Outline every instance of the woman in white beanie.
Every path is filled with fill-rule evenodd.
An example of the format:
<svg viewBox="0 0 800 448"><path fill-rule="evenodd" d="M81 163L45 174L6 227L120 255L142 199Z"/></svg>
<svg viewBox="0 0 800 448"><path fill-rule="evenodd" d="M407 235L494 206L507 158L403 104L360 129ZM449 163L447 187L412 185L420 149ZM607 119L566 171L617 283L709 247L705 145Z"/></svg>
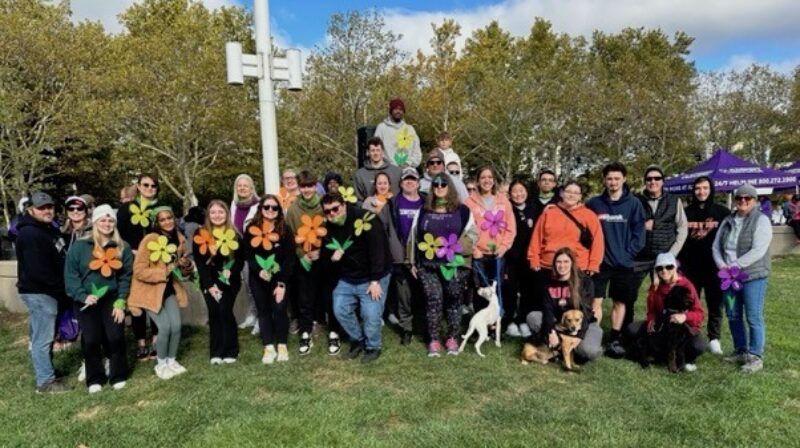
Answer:
<svg viewBox="0 0 800 448"><path fill-rule="evenodd" d="M82 346L86 369L86 381L90 393L99 392L107 381L116 389L124 388L129 370L125 351L124 322L126 302L131 282L133 257L130 247L122 240L116 227L116 214L109 204L102 204L94 209L92 216L93 229L91 235L76 241L69 250L65 264L65 278L66 292L75 302L75 309L82 331ZM102 362L104 352L110 359L110 374L106 375Z"/></svg>

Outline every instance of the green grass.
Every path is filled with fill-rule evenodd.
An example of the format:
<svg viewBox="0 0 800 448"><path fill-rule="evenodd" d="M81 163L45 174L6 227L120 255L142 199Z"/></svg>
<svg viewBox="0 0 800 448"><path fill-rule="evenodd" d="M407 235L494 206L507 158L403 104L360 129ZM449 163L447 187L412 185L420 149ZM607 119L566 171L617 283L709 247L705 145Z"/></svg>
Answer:
<svg viewBox="0 0 800 448"><path fill-rule="evenodd" d="M558 366L521 365L516 357L520 343L505 339L502 349L484 344L485 359L479 359L473 349L457 357L428 360L421 342L404 349L393 332L385 330L385 355L374 365L365 366L325 355L322 339L308 358L296 356L296 336L290 340L290 363L269 367L261 366L259 342L252 336L241 334L242 356L237 365L208 366L205 329L185 328L180 358L190 373L166 382L156 379L150 364L137 366L125 391L107 390L90 397L82 384L72 393L46 397L34 394L32 372L26 348L26 323L23 316L0 313L0 348L3 367L0 376L0 446L117 447L176 446L544 446L774 446L800 440L800 343L797 337L800 258L776 261L766 301L767 343L765 371L748 377L716 357L706 355L699 360L697 373L673 375L660 367L643 370L635 363L604 358L585 367L579 375L562 372ZM74 372L80 363L77 351L57 356L56 366ZM722 346L731 348L726 323Z"/></svg>

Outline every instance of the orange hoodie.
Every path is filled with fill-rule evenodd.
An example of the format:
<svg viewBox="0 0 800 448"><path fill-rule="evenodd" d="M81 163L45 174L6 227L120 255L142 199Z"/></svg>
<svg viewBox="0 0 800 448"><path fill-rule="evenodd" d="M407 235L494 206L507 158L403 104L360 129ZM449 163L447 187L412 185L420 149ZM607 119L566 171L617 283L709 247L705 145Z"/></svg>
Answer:
<svg viewBox="0 0 800 448"><path fill-rule="evenodd" d="M483 255L489 255L493 252L488 245L494 244L496 252L506 253L511 246L516 235L516 222L510 201L504 194L495 194L495 200L494 207L488 210L484 207L483 201L479 195L475 194L471 194L464 203L471 211L477 227L479 234L478 240L473 250L473 257L477 258ZM483 229L483 224L487 210L494 214L503 210L503 215L502 219L506 224L505 229L499 231L495 237L490 236L490 229Z"/></svg>
<svg viewBox="0 0 800 448"><path fill-rule="evenodd" d="M588 251L580 242L580 231L577 225L561 210L554 203L546 207L535 226L528 250L528 258L532 269L544 267L551 269L555 252L562 247L569 247L575 254L578 267L583 271L598 272L604 255L604 242L602 230L599 220L593 211L580 204L571 210L572 215L589 230L593 238L592 248Z"/></svg>

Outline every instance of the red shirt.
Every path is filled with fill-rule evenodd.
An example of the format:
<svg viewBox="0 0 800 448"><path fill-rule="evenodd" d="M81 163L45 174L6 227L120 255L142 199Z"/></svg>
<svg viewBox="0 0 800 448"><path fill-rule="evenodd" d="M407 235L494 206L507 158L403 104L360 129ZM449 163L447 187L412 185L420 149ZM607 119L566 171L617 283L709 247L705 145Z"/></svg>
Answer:
<svg viewBox="0 0 800 448"><path fill-rule="evenodd" d="M680 276L674 284L660 283L658 287L651 286L648 293L647 304L647 323L654 322L663 310L665 297L674 286L681 286L686 287L689 291L692 302L692 306L686 313L687 318L686 323L695 330L700 330L704 320L704 311L698 297L696 290L689 280L684 277Z"/></svg>

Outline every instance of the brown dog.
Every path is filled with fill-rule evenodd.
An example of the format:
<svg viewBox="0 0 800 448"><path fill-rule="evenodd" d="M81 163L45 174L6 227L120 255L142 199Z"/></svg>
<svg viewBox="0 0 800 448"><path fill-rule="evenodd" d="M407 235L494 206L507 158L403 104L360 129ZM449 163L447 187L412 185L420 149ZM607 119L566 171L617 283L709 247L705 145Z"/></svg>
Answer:
<svg viewBox="0 0 800 448"><path fill-rule="evenodd" d="M526 365L532 362L543 364L547 364L552 359L556 356L556 353L544 344L535 345L530 343L525 343L520 354L520 359L523 365Z"/></svg>
<svg viewBox="0 0 800 448"><path fill-rule="evenodd" d="M560 346L563 362L563 366L566 370L571 371L576 370L577 366L573 362L573 350L581 343L582 339L577 336L582 326L584 317L582 311L578 310L567 310L562 316L561 322L556 327L556 331L560 339Z"/></svg>

